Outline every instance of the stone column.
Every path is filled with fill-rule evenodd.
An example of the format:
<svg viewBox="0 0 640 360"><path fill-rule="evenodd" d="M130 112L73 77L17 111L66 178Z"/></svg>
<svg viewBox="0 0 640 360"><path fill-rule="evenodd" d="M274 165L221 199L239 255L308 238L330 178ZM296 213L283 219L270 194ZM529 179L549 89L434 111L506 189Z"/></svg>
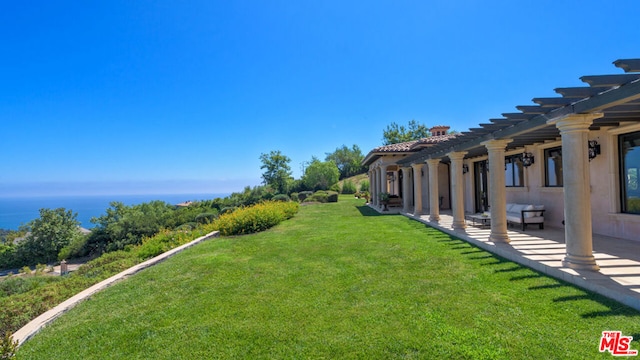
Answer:
<svg viewBox="0 0 640 360"><path fill-rule="evenodd" d="M414 193L413 191L414 199L414 215L417 216L421 215L423 211L422 204L422 177L423 179L422 172L423 164L422 163L418 164L412 164L413 171L414 175L413 179L414 183Z"/></svg>
<svg viewBox="0 0 640 360"><path fill-rule="evenodd" d="M438 168L440 163L440 159L429 159L425 161L428 165L429 173L429 189L430 215L429 220L432 221L437 222L440 220L439 213L439 199L438 176Z"/></svg>
<svg viewBox="0 0 640 360"><path fill-rule="evenodd" d="M386 172L387 174L387 166L382 164L379 170L380 171L379 176L379 193L388 192L387 185ZM379 206L383 208L383 205L380 200L378 200Z"/></svg>
<svg viewBox="0 0 640 360"><path fill-rule="evenodd" d="M402 167L403 180L402 184L403 190L402 201L403 199L403 212L408 213L410 208L409 206L410 202L410 193L409 189L410 185L410 176L409 176L411 169L410 167Z"/></svg>
<svg viewBox="0 0 640 360"><path fill-rule="evenodd" d="M575 269L596 271L600 269L596 263L592 249L592 228L590 182L590 174L588 158L588 129L594 119L600 118L604 114L573 114L559 120L552 121L560 131L562 142L562 155L565 231L566 255L563 261L563 266Z"/></svg>
<svg viewBox="0 0 640 360"><path fill-rule="evenodd" d="M491 231L489 239L495 243L509 243L510 241L507 232L506 207L506 196L505 165L505 153L506 145L513 140L508 139L496 140L495 139L481 143L487 148L489 157L489 174L490 178L489 185L489 197L491 220Z"/></svg>
<svg viewBox="0 0 640 360"><path fill-rule="evenodd" d="M376 181L376 196L373 205L376 206L380 205L380 199L377 197L380 196L380 167L378 166L375 171L374 177Z"/></svg>
<svg viewBox="0 0 640 360"><path fill-rule="evenodd" d="M371 205L375 205L375 198L376 194L375 189L375 169L369 171L369 187L370 199L370 203Z"/></svg>
<svg viewBox="0 0 640 360"><path fill-rule="evenodd" d="M451 161L451 188L453 220L453 224L452 225L454 230L463 230L466 226L464 215L464 177L462 168L464 156L467 152L451 152L447 154Z"/></svg>

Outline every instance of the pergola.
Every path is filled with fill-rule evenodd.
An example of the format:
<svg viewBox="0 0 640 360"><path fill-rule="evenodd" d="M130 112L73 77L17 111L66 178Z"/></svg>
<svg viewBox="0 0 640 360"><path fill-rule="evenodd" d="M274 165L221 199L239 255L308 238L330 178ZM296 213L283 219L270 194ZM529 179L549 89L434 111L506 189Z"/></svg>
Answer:
<svg viewBox="0 0 640 360"><path fill-rule="evenodd" d="M593 131L602 127L617 126L626 122L640 122L640 59L615 60L613 64L626 72L625 74L584 76L579 79L589 85L584 87L556 88L555 91L562 97L542 98L532 98L533 105L521 105L515 107L521 112L503 113L503 118L489 119L490 123L481 123L478 128L472 128L447 141L423 150L399 161L400 165L424 162L428 159L437 159L448 160L447 154L451 152L466 151L464 158L470 158L487 155L487 148L481 144L489 140L506 139L512 140L506 147L507 151L546 141L560 138L560 132L557 127L549 122L574 114L600 113L604 116L594 120L589 129Z"/></svg>

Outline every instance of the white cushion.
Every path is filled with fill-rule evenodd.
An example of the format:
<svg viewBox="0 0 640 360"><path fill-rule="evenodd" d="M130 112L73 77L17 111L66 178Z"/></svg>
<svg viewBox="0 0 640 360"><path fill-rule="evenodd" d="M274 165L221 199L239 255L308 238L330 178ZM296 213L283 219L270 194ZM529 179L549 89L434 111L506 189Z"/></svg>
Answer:
<svg viewBox="0 0 640 360"><path fill-rule="evenodd" d="M513 206L511 208L510 212L517 212L519 215L523 209L524 210L527 205L517 204L513 204Z"/></svg>
<svg viewBox="0 0 640 360"><path fill-rule="evenodd" d="M544 205L534 205L534 210L544 210ZM538 216L543 216L543 212L538 212L534 213L536 215L534 216L540 217Z"/></svg>
<svg viewBox="0 0 640 360"><path fill-rule="evenodd" d="M506 217L507 221L510 221L516 223L521 223L521 219L519 213L516 217L515 213L508 213Z"/></svg>
<svg viewBox="0 0 640 360"><path fill-rule="evenodd" d="M535 212L525 212L524 215L525 218L530 218L535 217L537 213ZM528 205L522 210L535 210L533 205Z"/></svg>

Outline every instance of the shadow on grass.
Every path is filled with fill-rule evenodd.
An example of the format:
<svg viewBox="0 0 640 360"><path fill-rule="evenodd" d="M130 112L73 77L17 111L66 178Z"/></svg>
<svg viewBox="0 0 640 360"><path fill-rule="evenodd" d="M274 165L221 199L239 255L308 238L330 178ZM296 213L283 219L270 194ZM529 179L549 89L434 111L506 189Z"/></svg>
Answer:
<svg viewBox="0 0 640 360"><path fill-rule="evenodd" d="M586 300L592 300L592 296L588 294L582 294L580 295L573 295L560 297L553 299L553 302L565 302L569 301Z"/></svg>
<svg viewBox="0 0 640 360"><path fill-rule="evenodd" d="M558 283L556 284L540 285L536 286L532 286L527 289L532 290L538 290L551 289L563 287L569 287L571 286L565 283Z"/></svg>
<svg viewBox="0 0 640 360"><path fill-rule="evenodd" d="M484 253L491 254L479 248L471 248L473 249L472 251L468 251L462 252L459 254L466 255L471 254ZM492 254L491 256L493 256Z"/></svg>
<svg viewBox="0 0 640 360"><path fill-rule="evenodd" d="M591 318L604 317L615 316L636 317L640 317L640 314L632 309L627 307L621 308L614 308L611 306L606 305L608 304L602 304L612 309L605 311L599 311L586 313L581 315L582 318ZM633 335L634 339L640 338L635 336L637 335ZM598 301L594 299L590 300ZM598 302L601 304L603 302Z"/></svg>
<svg viewBox="0 0 640 360"><path fill-rule="evenodd" d="M495 270L496 273L513 272L523 270L523 267L519 265L514 265L514 266L509 268L503 269L499 269Z"/></svg>
<svg viewBox="0 0 640 360"><path fill-rule="evenodd" d="M511 281L517 281L529 279L535 279L543 277L544 275L537 273L533 274L531 274L519 276L512 277L510 280ZM525 269L527 268L525 267L521 267Z"/></svg>
<svg viewBox="0 0 640 360"><path fill-rule="evenodd" d="M494 258L494 256L490 254L486 254L488 255L480 256L471 256L466 259L474 260L478 260L489 259ZM474 252L467 252L467 254L474 254ZM465 253L460 253L463 254Z"/></svg>
<svg viewBox="0 0 640 360"><path fill-rule="evenodd" d="M585 293L580 295L559 297L552 301L557 304L564 303L575 303L585 300L593 301L609 309L602 311L583 312L580 316L584 318L607 317L621 316L630 317L640 317L640 312L630 307L599 294L591 292L577 286L539 272L533 269L510 260L508 260L454 236L447 234L447 237L441 238L434 238L433 240L441 243L450 249L454 250L468 260L473 261L481 261L480 266L488 266L506 264L513 264L508 268L495 270L496 274L501 273L514 272L525 269L535 272L531 274L510 277L510 281L519 281L531 279L549 278L558 281L558 283L543 285L531 286L527 288L530 291L563 288L575 288ZM639 334L631 334L636 339L640 338ZM426 228L434 228L429 226L425 224ZM477 256L463 256L475 254ZM487 255L479 255L485 253ZM441 230L435 229L440 232Z"/></svg>
<svg viewBox="0 0 640 360"><path fill-rule="evenodd" d="M365 206L356 206L356 207L361 214L361 215L366 216L383 216L398 215L400 214L388 213L380 213L368 206L364 205Z"/></svg>
<svg viewBox="0 0 640 360"><path fill-rule="evenodd" d="M459 244L461 245L451 247L452 250L466 250L471 248L471 246L464 244Z"/></svg>

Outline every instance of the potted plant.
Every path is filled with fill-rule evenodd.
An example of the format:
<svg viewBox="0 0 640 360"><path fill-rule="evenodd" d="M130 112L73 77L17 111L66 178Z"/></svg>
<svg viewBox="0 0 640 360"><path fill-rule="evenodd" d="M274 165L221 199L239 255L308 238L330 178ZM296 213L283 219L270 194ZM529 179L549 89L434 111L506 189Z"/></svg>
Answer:
<svg viewBox="0 0 640 360"><path fill-rule="evenodd" d="M364 191L361 193L365 200L365 204L369 203L370 195L368 191Z"/></svg>
<svg viewBox="0 0 640 360"><path fill-rule="evenodd" d="M388 207L387 206L389 202L390 196L390 194L386 192L383 192L379 194L379 198L380 202L384 205L383 211L388 211Z"/></svg>

